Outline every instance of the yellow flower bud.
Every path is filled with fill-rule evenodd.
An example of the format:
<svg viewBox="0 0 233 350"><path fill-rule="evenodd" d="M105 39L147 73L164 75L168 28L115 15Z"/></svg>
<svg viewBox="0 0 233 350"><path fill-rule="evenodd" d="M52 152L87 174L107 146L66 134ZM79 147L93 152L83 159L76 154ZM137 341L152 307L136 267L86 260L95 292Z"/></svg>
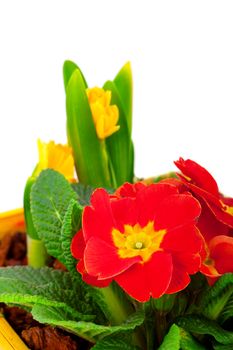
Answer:
<svg viewBox="0 0 233 350"><path fill-rule="evenodd" d="M49 168L57 171L61 173L65 176L67 180L71 181L74 176L74 162L72 153L72 149L67 145L55 144L53 140L48 143L45 143L38 139L38 144L39 162L36 169L36 176L43 170Z"/></svg>
<svg viewBox="0 0 233 350"><path fill-rule="evenodd" d="M106 91L102 88L94 87L86 90L92 114L93 120L95 125L98 138L102 140L109 136L111 136L114 132L118 131L120 127L117 123L119 119L119 111L117 105L110 105L111 99L111 91Z"/></svg>

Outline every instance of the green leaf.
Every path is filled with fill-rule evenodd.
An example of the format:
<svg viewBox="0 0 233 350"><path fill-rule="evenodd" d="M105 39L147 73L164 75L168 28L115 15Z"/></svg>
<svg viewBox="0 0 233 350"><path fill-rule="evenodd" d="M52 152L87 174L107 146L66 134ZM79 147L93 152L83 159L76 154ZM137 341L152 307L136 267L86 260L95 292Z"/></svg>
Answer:
<svg viewBox="0 0 233 350"><path fill-rule="evenodd" d="M59 327L65 330L81 337L93 343L107 336L116 334L122 332L133 331L136 327L141 325L144 320L144 313L140 312L135 313L128 318L124 323L118 326L105 326L89 322L80 321L76 322L71 320L67 317L64 318L64 314L61 314L59 308L52 307L48 306L35 305L32 311L32 315L37 321Z"/></svg>
<svg viewBox="0 0 233 350"><path fill-rule="evenodd" d="M104 146L104 142L98 139L89 104L86 92L86 87L81 73L79 69L76 69L70 78L66 90L67 129L68 140L73 149L74 156L77 174L80 182L86 184L96 187L111 187L111 181L109 172L107 155Z"/></svg>
<svg viewBox="0 0 233 350"><path fill-rule="evenodd" d="M222 276L212 287L207 288L203 294L200 299L200 306L199 308L201 313L206 317L213 320L216 320L233 294L233 273L227 273Z"/></svg>
<svg viewBox="0 0 233 350"><path fill-rule="evenodd" d="M174 324L173 324L170 329L166 336L165 336L163 341L158 350L171 350L169 349L175 350L179 350L180 348L180 331L179 327Z"/></svg>
<svg viewBox="0 0 233 350"><path fill-rule="evenodd" d="M129 160L129 178L132 179L133 182L134 176L134 145L132 140L131 139L130 145Z"/></svg>
<svg viewBox="0 0 233 350"><path fill-rule="evenodd" d="M120 125L120 129L115 133L106 139L106 144L108 153L114 170L116 181L118 186L122 185L125 181L132 182L132 167L133 165L132 158L131 139L126 116L120 98L118 91L113 81L107 81L104 85L104 90L111 90L112 94L111 104L117 105L119 112L119 120L118 125Z"/></svg>
<svg viewBox="0 0 233 350"><path fill-rule="evenodd" d="M180 328L181 341L180 339L181 349L184 350L206 350L206 348L202 345L195 339L194 338L191 334L184 330L185 329Z"/></svg>
<svg viewBox="0 0 233 350"><path fill-rule="evenodd" d="M70 268L71 258L70 259L71 253L67 248L71 241L73 235L80 226L80 220L81 212L74 203L77 202L77 196L64 176L54 170L48 169L41 172L34 185L31 192L31 207L33 222L39 237L45 244L48 253L66 265L68 258L69 262L67 268Z"/></svg>
<svg viewBox="0 0 233 350"><path fill-rule="evenodd" d="M63 76L65 89L65 91L70 79L70 78L75 70L78 69L80 72L82 76L84 84L87 89L87 84L84 76L81 70L77 65L77 64L69 60L67 60L64 62L63 69Z"/></svg>
<svg viewBox="0 0 233 350"><path fill-rule="evenodd" d="M86 185L79 183L75 183L71 185L73 186L72 187L75 192L76 192L78 201L79 204L84 207L85 206L90 204L90 198L92 194L95 189L96 188L88 185Z"/></svg>
<svg viewBox="0 0 233 350"><path fill-rule="evenodd" d="M93 192L96 188L88 185L86 185L79 183L73 183L71 185L73 189L76 193L77 195L77 199L79 204L84 207L85 206L90 205L90 199ZM113 194L115 190L111 189L106 189L105 187L105 189L109 194Z"/></svg>
<svg viewBox="0 0 233 350"><path fill-rule="evenodd" d="M195 315L189 315L182 317L178 318L176 322L179 326L190 332L198 334L207 334L213 336L217 342L218 342L225 345L233 344L233 332L231 332L227 331L222 328L214 321L210 320L206 318Z"/></svg>
<svg viewBox="0 0 233 350"><path fill-rule="evenodd" d="M81 227L82 210L79 206L75 200L71 199L67 210L64 216L64 218L59 239L61 246L60 245L61 250L59 254L59 259L66 267L70 271L75 272L77 275L76 266L77 262L71 254L71 243L72 239L77 232Z"/></svg>
<svg viewBox="0 0 233 350"><path fill-rule="evenodd" d="M44 306L53 306L60 310L61 315L65 312L69 315L70 318L77 320L93 320L95 316L92 315L92 310L91 306L88 302L88 297L79 280L72 277L70 273L46 267L37 269L27 266L17 266L15 267L0 268L0 301L21 306L32 307L37 304Z"/></svg>
<svg viewBox="0 0 233 350"><path fill-rule="evenodd" d="M228 320L228 319L233 318L233 294L229 299L225 306L224 307L220 315L219 316L218 321L219 319L220 324L222 324Z"/></svg>
<svg viewBox="0 0 233 350"><path fill-rule="evenodd" d="M103 339L97 342L92 348L92 350L138 350L142 349L135 345L132 345L132 339L131 341L126 338L128 337L124 337L127 339L122 339L122 335L120 334L116 336L110 336Z"/></svg>
<svg viewBox="0 0 233 350"><path fill-rule="evenodd" d="M228 345L217 344L217 343L213 345L213 349L216 350L232 350L233 348L232 344Z"/></svg>
<svg viewBox="0 0 233 350"><path fill-rule="evenodd" d="M187 332L183 329L179 327L175 324L173 324L170 329L166 336L164 338L163 342L160 346L158 350L181 350L179 349L186 350L205 350L205 347L203 346L198 342Z"/></svg>
<svg viewBox="0 0 233 350"><path fill-rule="evenodd" d="M33 186L35 182L35 178L36 177L32 176L28 178L25 188L24 193L24 213L26 225L26 229L27 233L31 238L35 239L39 239L38 235L34 226L32 219L30 201L30 197L32 186Z"/></svg>
<svg viewBox="0 0 233 350"><path fill-rule="evenodd" d="M133 89L132 74L130 62L127 62L121 69L117 75L114 80L114 82L117 88L127 121L130 135L131 135L132 129L132 101Z"/></svg>

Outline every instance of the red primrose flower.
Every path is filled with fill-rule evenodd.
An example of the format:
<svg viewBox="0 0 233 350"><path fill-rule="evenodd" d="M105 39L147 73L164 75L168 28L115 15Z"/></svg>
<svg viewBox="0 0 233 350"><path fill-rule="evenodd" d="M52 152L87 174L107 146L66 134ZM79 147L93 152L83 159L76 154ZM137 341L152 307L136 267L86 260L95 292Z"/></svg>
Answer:
<svg viewBox="0 0 233 350"><path fill-rule="evenodd" d="M219 191L218 186L215 180L207 170L192 160L180 158L175 164L182 172L182 174L178 174L181 180L183 188L178 186L183 193L185 187L187 189L198 199L202 207L202 212L198 222L198 227L205 240L204 251L203 249L202 256L204 261L201 267L201 272L214 280L218 277L227 272L233 272L233 199L224 197Z"/></svg>
<svg viewBox="0 0 233 350"><path fill-rule="evenodd" d="M113 279L131 296L141 302L145 302L151 297L157 298L163 295L177 292L184 289L190 282L189 275L198 272L202 261L200 255L203 240L196 226L197 220L202 210L199 203L191 194L180 194L176 186L169 184L154 184L147 186L140 184L132 185L126 184L117 191L115 196L111 196L103 189L96 189L91 198L91 205L84 208L82 229L73 238L71 249L73 256L78 259L77 270L82 274L83 278L87 283L101 287L108 286Z"/></svg>

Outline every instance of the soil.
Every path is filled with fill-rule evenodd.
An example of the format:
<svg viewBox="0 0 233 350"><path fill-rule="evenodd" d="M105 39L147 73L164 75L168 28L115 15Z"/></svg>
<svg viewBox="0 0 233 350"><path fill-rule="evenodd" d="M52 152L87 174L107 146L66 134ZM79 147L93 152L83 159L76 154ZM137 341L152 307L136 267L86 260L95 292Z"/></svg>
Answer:
<svg viewBox="0 0 233 350"><path fill-rule="evenodd" d="M8 322L21 337L27 346L32 350L87 350L91 348L91 344L84 340L60 329L41 324L34 320L33 319L31 314L17 307L9 307L2 303L0 305L0 312L3 313ZM27 264L26 251L26 235L23 233L15 233L13 236L5 235L0 242L0 266L2 267L6 266L25 265ZM65 270L65 268L58 260L53 260L51 264L55 269L60 269Z"/></svg>

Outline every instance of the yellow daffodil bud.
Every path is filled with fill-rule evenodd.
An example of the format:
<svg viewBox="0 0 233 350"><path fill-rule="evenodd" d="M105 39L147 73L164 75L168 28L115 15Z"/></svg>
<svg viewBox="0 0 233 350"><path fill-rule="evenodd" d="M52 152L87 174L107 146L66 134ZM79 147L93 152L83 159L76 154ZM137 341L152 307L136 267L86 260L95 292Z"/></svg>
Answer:
<svg viewBox="0 0 233 350"><path fill-rule="evenodd" d="M74 162L72 153L72 149L67 145L55 144L53 140L48 143L45 143L38 139L38 145L39 161L34 175L38 176L40 172L45 169L50 168L59 172L65 176L67 180L72 181L74 174Z"/></svg>
<svg viewBox="0 0 233 350"><path fill-rule="evenodd" d="M110 136L114 133L119 130L120 126L117 124L119 117L119 111L117 105L111 105L111 91L106 91L102 88L94 87L86 90L92 114L93 120L95 125L96 131L98 138L102 140Z"/></svg>

